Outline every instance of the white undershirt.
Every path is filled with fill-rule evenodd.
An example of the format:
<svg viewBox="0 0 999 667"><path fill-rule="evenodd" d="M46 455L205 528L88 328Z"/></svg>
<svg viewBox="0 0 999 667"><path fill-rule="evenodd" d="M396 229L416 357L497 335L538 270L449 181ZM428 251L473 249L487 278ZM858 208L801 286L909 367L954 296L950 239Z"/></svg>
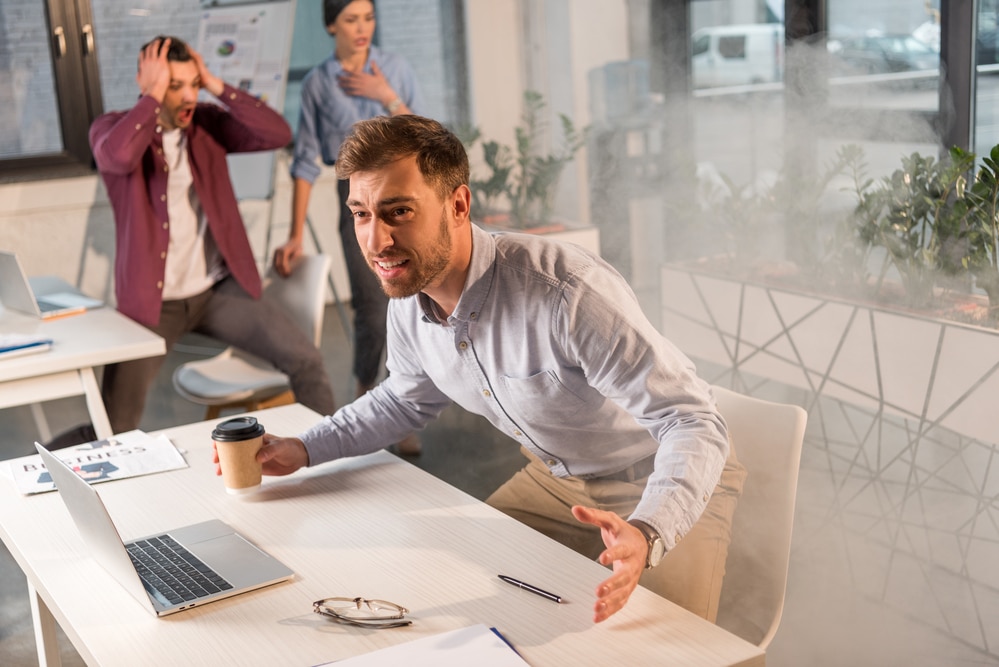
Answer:
<svg viewBox="0 0 999 667"><path fill-rule="evenodd" d="M180 128L162 132L164 156L169 167L167 185L167 208L170 227L169 245L166 259L163 300L172 300L191 297L208 290L221 275L221 259L211 235L197 194L193 186L193 178L189 162L185 135Z"/></svg>

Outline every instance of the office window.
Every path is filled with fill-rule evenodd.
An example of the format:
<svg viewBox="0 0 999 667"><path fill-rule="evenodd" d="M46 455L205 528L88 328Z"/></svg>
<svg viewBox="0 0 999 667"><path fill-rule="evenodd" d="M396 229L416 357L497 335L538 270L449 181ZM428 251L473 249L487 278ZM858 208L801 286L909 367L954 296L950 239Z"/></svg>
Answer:
<svg viewBox="0 0 999 667"><path fill-rule="evenodd" d="M91 158L86 133L92 119L101 112L102 106L96 67L96 46L89 0L5 0L0 6L0 87L10 92L9 103L0 106L0 174L4 179L23 178L39 167L90 167Z"/></svg>
<svg viewBox="0 0 999 667"><path fill-rule="evenodd" d="M996 101L999 96L999 3L995 0L985 0L978 5L977 24L977 33L974 54L975 63L974 138L973 148L980 158L989 155L993 147L999 144L999 116Z"/></svg>

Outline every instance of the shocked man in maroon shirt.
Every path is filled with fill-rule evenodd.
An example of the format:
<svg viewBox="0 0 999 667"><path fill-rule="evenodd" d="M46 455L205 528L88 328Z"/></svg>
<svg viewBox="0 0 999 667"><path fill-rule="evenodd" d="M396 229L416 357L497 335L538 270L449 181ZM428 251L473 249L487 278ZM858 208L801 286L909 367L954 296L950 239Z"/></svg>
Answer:
<svg viewBox="0 0 999 667"><path fill-rule="evenodd" d="M333 396L320 352L279 306L261 300L261 281L230 179L226 158L229 153L271 150L287 145L293 137L283 117L255 97L222 81L207 69L201 56L180 39L160 36L140 48L136 80L141 97L132 109L107 113L96 119L90 130L90 143L114 213L116 229L115 285L118 310L163 337L168 351L185 332L200 332L266 359L289 376L296 400L324 415L335 411ZM106 366L101 390L114 432L138 428L149 388L165 358L157 357ZM201 89L211 92L220 104L197 102Z"/></svg>

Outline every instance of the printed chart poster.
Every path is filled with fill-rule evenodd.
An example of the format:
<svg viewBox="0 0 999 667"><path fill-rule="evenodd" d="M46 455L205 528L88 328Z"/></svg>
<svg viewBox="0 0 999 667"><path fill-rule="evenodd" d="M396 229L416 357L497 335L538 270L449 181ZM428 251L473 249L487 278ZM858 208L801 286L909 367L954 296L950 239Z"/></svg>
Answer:
<svg viewBox="0 0 999 667"><path fill-rule="evenodd" d="M138 429L104 439L53 451L58 458L66 462L82 477L92 484L115 479L120 479L187 467L187 462L170 440L162 435L155 438ZM37 454L7 461L9 472L21 492L26 495L55 491L55 484L40 458Z"/></svg>
<svg viewBox="0 0 999 667"><path fill-rule="evenodd" d="M254 79L257 74L257 63L261 45L262 13L249 11L242 13L210 14L205 16L200 24L198 48L209 71L223 80L246 90L250 90Z"/></svg>

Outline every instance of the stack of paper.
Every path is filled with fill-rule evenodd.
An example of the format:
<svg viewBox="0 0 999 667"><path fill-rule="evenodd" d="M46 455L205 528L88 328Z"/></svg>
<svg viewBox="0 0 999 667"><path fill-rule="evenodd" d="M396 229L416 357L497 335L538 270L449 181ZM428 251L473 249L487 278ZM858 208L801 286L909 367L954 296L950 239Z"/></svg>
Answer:
<svg viewBox="0 0 999 667"><path fill-rule="evenodd" d="M4 333L0 335L0 358L5 358L45 351L51 348L53 340L37 334L11 333Z"/></svg>

